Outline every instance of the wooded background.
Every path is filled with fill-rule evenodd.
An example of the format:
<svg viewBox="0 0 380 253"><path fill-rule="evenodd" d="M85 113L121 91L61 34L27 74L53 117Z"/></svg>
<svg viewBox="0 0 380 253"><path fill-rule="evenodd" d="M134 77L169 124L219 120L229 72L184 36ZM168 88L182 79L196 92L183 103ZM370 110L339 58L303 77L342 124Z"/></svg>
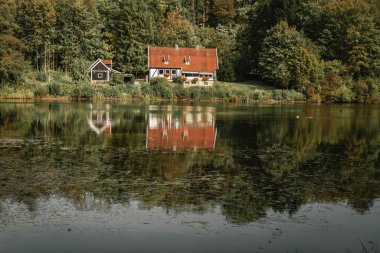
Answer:
<svg viewBox="0 0 380 253"><path fill-rule="evenodd" d="M348 89L354 93L375 91L379 89L380 61L380 1L370 0L191 0L0 0L0 84L16 84L22 81L22 77L31 72L37 75L48 76L51 71L61 71L69 75L75 80L85 80L88 63L99 58L114 59L115 69L136 75L145 75L147 71L147 46L173 46L177 44L181 47L218 47L220 67L218 75L220 80L228 81L245 80L253 77L264 80L272 85L282 88L292 88L306 93L309 97L326 95L339 89Z"/></svg>

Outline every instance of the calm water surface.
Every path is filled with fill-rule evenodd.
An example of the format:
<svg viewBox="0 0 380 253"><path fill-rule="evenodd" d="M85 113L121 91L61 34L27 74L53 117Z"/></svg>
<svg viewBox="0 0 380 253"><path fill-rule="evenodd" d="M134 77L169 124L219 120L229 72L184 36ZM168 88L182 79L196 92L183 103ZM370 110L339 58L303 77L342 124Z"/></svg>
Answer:
<svg viewBox="0 0 380 253"><path fill-rule="evenodd" d="M1 102L0 107L0 252L362 252L364 247L369 252L380 244L380 107L376 105L285 105L253 106L173 104L85 103L61 103Z"/></svg>

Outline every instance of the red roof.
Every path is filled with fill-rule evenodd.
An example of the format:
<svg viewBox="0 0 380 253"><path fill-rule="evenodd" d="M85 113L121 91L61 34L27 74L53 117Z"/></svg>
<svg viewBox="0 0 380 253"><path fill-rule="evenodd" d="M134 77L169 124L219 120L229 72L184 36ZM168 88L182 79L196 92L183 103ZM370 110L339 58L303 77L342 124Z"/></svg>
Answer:
<svg viewBox="0 0 380 253"><path fill-rule="evenodd" d="M217 49L193 48L179 48L157 47L149 47L149 68L171 68L182 69L183 71L212 73L218 68ZM168 59L168 63L166 65L163 58ZM186 64L185 59L190 59L189 64Z"/></svg>
<svg viewBox="0 0 380 253"><path fill-rule="evenodd" d="M112 65L112 60L102 60L103 64L108 65Z"/></svg>
<svg viewBox="0 0 380 253"><path fill-rule="evenodd" d="M212 126L206 126L202 127L194 126L190 126L188 127L182 127L179 129L148 129L147 148L151 149L154 148L171 149L175 147L178 148L200 148L213 149L214 147L216 135L216 129Z"/></svg>

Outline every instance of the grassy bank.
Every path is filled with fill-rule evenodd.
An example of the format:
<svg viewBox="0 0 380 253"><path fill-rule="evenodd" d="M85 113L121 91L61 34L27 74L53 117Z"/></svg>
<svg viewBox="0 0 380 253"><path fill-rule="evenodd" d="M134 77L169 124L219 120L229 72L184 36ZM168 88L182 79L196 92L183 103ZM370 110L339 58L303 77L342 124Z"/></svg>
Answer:
<svg viewBox="0 0 380 253"><path fill-rule="evenodd" d="M321 102L311 100L305 94L295 90L283 89L276 89L261 81L232 82L219 82L213 87L195 87L185 88L180 84L169 83L164 79L159 78L153 81L149 84L121 84L116 82L108 84L92 84L86 81L78 83L61 74L56 77L50 82L42 81L35 79L16 86L7 85L0 87L0 99L32 99L55 100L108 99L135 100L149 101L150 100L181 100L204 101L217 101L237 103L277 103L282 102L286 103L305 102ZM357 96L349 89L340 89L328 95L324 102L374 102L379 101L379 92L372 94L370 99L368 98L364 100L363 97L369 97L363 92L359 94L362 96Z"/></svg>
<svg viewBox="0 0 380 253"><path fill-rule="evenodd" d="M168 83L161 80L150 84L125 85L127 84L92 84L85 82L78 84L70 82L61 82L55 81L50 83L44 82L28 83L17 87L7 86L0 87L0 97L4 99L82 99L113 99L148 100L183 100L206 101L218 101L242 103L273 103L281 101L294 102L302 102L306 100L303 94L293 90L277 90L259 83L253 84L252 82L240 83L233 83L219 82L213 87L195 87L185 88L180 84L176 84Z"/></svg>

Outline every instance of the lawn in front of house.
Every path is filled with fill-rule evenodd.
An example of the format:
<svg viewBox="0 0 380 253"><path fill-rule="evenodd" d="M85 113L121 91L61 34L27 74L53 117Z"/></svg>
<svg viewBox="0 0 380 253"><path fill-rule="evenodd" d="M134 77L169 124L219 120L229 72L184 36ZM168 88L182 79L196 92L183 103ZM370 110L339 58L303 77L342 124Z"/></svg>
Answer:
<svg viewBox="0 0 380 253"><path fill-rule="evenodd" d="M232 89L234 89L242 91L261 90L274 90L275 88L260 80L248 80L250 81L238 82L228 82L218 81L218 84L226 87Z"/></svg>

